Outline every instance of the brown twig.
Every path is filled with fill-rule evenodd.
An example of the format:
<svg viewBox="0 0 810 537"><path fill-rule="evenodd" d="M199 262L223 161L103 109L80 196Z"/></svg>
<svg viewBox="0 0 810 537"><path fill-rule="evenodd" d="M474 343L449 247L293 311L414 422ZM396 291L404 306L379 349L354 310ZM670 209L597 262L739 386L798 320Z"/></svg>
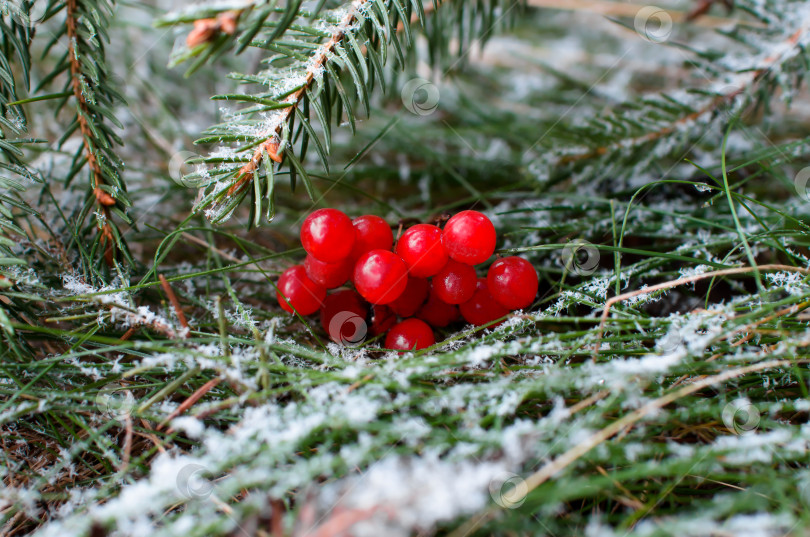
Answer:
<svg viewBox="0 0 810 537"><path fill-rule="evenodd" d="M219 384L222 379L218 377L209 381L198 389L165 419L156 427L158 431L162 430L171 420L181 415L190 408L201 398L208 392Z"/></svg>
<svg viewBox="0 0 810 537"><path fill-rule="evenodd" d="M597 340L594 350L594 358L595 360L600 348L604 329L611 307L615 304L636 296L652 293L658 291L672 288L710 278L747 273L757 271L767 272L768 271L777 271L798 272L804 274L810 274L810 269L778 264L768 264L754 267L750 266L714 271L682 278L676 280L665 282L649 287L615 296L607 300L603 309L597 335Z"/></svg>
<svg viewBox="0 0 810 537"><path fill-rule="evenodd" d="M129 328L122 336L119 341L122 342L129 340L137 331L139 327L139 326L136 325Z"/></svg>
<svg viewBox="0 0 810 537"><path fill-rule="evenodd" d="M128 412L124 414L125 423L125 435L122 462L120 470L123 473L128 468L131 455L132 442L133 438L133 426L132 419Z"/></svg>
<svg viewBox="0 0 810 537"><path fill-rule="evenodd" d="M239 398L237 397L232 397L210 407L205 410L195 413L193 416L199 420L205 419L221 411L229 408L235 405L240 403Z"/></svg>
<svg viewBox="0 0 810 537"><path fill-rule="evenodd" d="M81 61L76 46L78 37L76 15L77 8L76 0L66 0L66 30L68 38L68 60L70 64L70 70L73 94L77 102L78 109L77 120L82 137L88 165L93 173L93 193L105 219L101 232L105 259L108 265L113 265L115 253L115 243L112 229L109 223L111 216L110 209L117 201L100 187L105 183L97 155L98 148L93 144L93 134L87 119L92 115L82 90L82 82L87 83L81 68Z"/></svg>
<svg viewBox="0 0 810 537"><path fill-rule="evenodd" d="M167 295L171 303L181 325L185 330L185 337L187 337L189 326L176 295L163 274L159 274L159 280L164 291Z"/></svg>
<svg viewBox="0 0 810 537"><path fill-rule="evenodd" d="M734 336L755 329L759 326L780 317L790 315L798 312L810 306L810 301L806 301L799 304L795 304L780 310L770 315L766 316L746 325L733 330L729 333L724 335L722 339L729 339ZM749 339L751 334L748 334L742 341ZM732 345L734 346L742 342L736 342Z"/></svg>
<svg viewBox="0 0 810 537"><path fill-rule="evenodd" d="M596 432L546 464L537 471L525 479L526 493L534 490L597 446L633 426L642 419L659 411L668 405L682 398L706 388L751 373L779 367L784 367L798 363L806 363L807 360L772 360L730 370L711 376L702 378L681 388L649 402L632 412L614 421L606 427ZM470 535L485 522L493 518L499 510L495 508L490 508L482 514L470 519L451 533L449 537L458 537Z"/></svg>
<svg viewBox="0 0 810 537"><path fill-rule="evenodd" d="M368 508L348 509L335 508L332 513L323 524L304 533L309 537L328 537L346 534L355 524L369 519L381 510L391 515L390 509L383 506L373 506Z"/></svg>
<svg viewBox="0 0 810 537"><path fill-rule="evenodd" d="M166 449L163 446L161 441L152 431L151 425L145 419L141 418L141 423L144 428L148 431L144 433L137 433L140 435L150 439L158 450L162 453L166 453Z"/></svg>
<svg viewBox="0 0 810 537"><path fill-rule="evenodd" d="M285 507L283 501L279 499L272 499L270 502L271 508L270 533L271 537L284 537L283 518Z"/></svg>
<svg viewBox="0 0 810 537"><path fill-rule="evenodd" d="M686 17L686 20L693 21L705 15L718 0L699 0L696 7L691 10ZM729 12L733 9L733 2L730 0L719 0Z"/></svg>

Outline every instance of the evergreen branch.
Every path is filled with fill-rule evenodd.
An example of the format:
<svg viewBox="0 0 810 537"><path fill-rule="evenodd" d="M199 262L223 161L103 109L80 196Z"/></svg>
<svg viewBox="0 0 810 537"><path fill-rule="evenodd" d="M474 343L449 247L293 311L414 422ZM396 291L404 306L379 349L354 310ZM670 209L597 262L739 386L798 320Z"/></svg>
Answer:
<svg viewBox="0 0 810 537"><path fill-rule="evenodd" d="M429 24L424 13L437 10L439 2L430 7L423 6L421 0L356 0L333 12L289 14L292 4L276 10L280 20L271 20L258 4L235 12L230 5L222 6L219 14L206 10L166 17L164 24L195 21L195 29L188 35L187 44L197 46L182 58L197 54L218 54L229 47L250 46L271 52L264 62L269 68L257 74L232 73L231 77L244 83L267 85L269 92L220 94L212 98L249 104L235 113L233 119L209 129L197 143L240 143L236 146L220 147L207 157L196 159L196 163L215 165L213 169L199 168L184 178L190 185L208 188L208 192L194 207L215 222L224 221L247 195L253 197L250 226L259 225L265 202L267 220L273 219L275 180L284 166L294 188L299 177L312 200L316 194L304 163L308 148L316 151L324 169L328 172L328 156L331 151L331 127L344 119L354 133L359 103L368 117L371 113L371 95L378 85L385 91L387 76L385 66L392 58L402 70L408 62L405 50L411 55L414 36L410 26L419 21L428 37L431 62L443 62L450 46L446 31L457 32L460 52L470 46L475 37L483 43L497 26L509 22L518 0L462 1L454 10L444 10L447 20ZM222 18L225 14L238 21L237 27L225 30ZM312 125L316 116L323 132L317 133ZM352 84L356 92L348 92L344 84ZM497 7L503 9L503 16L495 17ZM194 13L204 16L201 20L192 18ZM191 68L198 66L202 55Z"/></svg>
<svg viewBox="0 0 810 537"><path fill-rule="evenodd" d="M279 155L279 137L282 125L288 121L291 115L299 105L302 97L311 87L315 80L315 73L321 71L329 56L344 37L348 29L356 19L355 12L362 5L373 0L359 0L352 5L352 9L338 25L338 29L333 33L329 41L319 49L315 55L309 60L311 65L306 74L304 84L296 91L282 101L287 107L281 109L278 126L270 132L265 133L262 137L266 138L255 151L249 162L240 168L236 175L236 181L227 191L228 197L236 194L243 188L249 185L262 162L265 155L278 164L283 161L283 153ZM418 20L418 15L414 14L408 21L400 21L396 29L398 33L404 30L407 24L415 24ZM423 8L424 15L430 13L442 2L439 0ZM361 52L366 53L365 45Z"/></svg>
<svg viewBox="0 0 810 537"><path fill-rule="evenodd" d="M24 132L27 120L22 109L13 104L17 99L17 74L22 73L24 85L28 86L30 62L30 47L33 34L30 25L19 22L27 20L30 3L22 2L19 13L12 12L7 22L0 13L0 49L2 53L0 60L0 158L0 243L0 290L10 290L17 280L17 270L28 263L14 251L15 242L13 235L25 237L25 233L18 223L14 211L27 215L36 213L18 194L26 188L21 182L6 176L6 172L25 181L39 182L40 178L28 169L22 159L23 155L20 147L31 141L16 138ZM15 301L0 301L0 341L4 341L14 331L6 308L15 309ZM16 137L12 139L7 137L7 132ZM14 59L19 69L15 69Z"/></svg>
<svg viewBox="0 0 810 537"><path fill-rule="evenodd" d="M309 90L316 78L315 73L322 70L330 55L334 53L335 48L343 39L350 26L356 19L356 14L359 8L373 0L358 0L352 4L352 8L340 22L328 42L321 47L310 59L310 66L307 70L304 82L301 87L282 101L283 104L289 105L278 112L278 124L269 131L260 133L259 137L266 139L261 142L248 163L241 167L236 175L236 181L227 191L227 196L232 196L249 184L262 162L264 154L277 163L282 163L282 156L278 155L279 143L279 135L282 127L289 119L292 112L296 110L305 92Z"/></svg>
<svg viewBox="0 0 810 537"><path fill-rule="evenodd" d="M91 169L93 193L99 208L104 216L104 221L101 227L101 236L105 259L108 265L112 265L114 258L114 239L111 224L111 217L110 206L117 204L115 199L101 188L105 183L103 172L97 159L98 149L94 141L95 137L88 120L92 115L82 89L87 83L83 72L79 53L77 49L77 44L80 38L77 31L77 0L66 0L66 29L69 42L69 50L68 55L73 95L76 101L78 109L77 119L82 136L88 165Z"/></svg>
<svg viewBox="0 0 810 537"><path fill-rule="evenodd" d="M589 159L608 154L618 149L642 145L659 140L715 112L721 107L730 103L736 98L752 91L757 84L768 82L768 74L773 73L774 69L788 61L794 59L798 49L803 55L810 33L810 19L800 22L800 27L785 40L774 46L775 51L765 58L761 67L744 71L735 78L735 85L729 86L728 91L718 93L703 106L677 119L670 124L637 137L625 138L613 144L600 147L580 154L566 155L560 158L559 164L566 164L581 160Z"/></svg>
<svg viewBox="0 0 810 537"><path fill-rule="evenodd" d="M124 143L111 127L109 123L123 129L113 112L115 105L125 102L111 78L104 43L109 41L108 30L113 12L112 0L68 0L50 13L49 17L64 9L64 22L47 46L46 51L50 50L61 36L66 38L68 50L55 69L43 78L36 90L41 89L62 74L67 77L62 92L71 94L76 102L73 122L59 141L60 146L78 130L83 142L74 155L71 170L64 179L69 182L85 165L90 177L89 194L92 200L79 215L79 226L83 223L92 207L96 207L94 228L98 230L97 239L89 250L89 256L82 258L87 262L101 258L111 267L118 253L122 253L127 261L132 261L115 220L131 224L127 211L131 205L121 174L121 162L114 150L115 146ZM57 101L60 108L69 101L65 98Z"/></svg>

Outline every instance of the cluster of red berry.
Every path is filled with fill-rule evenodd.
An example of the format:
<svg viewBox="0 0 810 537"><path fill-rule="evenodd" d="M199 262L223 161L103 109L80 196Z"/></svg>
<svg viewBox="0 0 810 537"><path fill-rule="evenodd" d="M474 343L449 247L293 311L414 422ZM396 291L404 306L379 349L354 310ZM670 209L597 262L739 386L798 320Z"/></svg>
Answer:
<svg viewBox="0 0 810 537"><path fill-rule="evenodd" d="M387 332L384 346L389 349L410 350L426 348L436 343L432 327L444 327L461 318L474 325L486 325L508 314L510 310L525 308L534 301L538 288L538 275L529 262L517 256L499 258L490 267L486 278L479 278L473 266L489 260L495 250L496 230L485 214L470 210L463 211L450 218L442 229L434 225L418 224L407 229L395 244L391 227L381 218L370 214L352 219L337 209L320 209L309 215L301 227L300 238L307 255L304 263L287 269L279 279L277 297L283 309L306 316L320 310L321 323L332 339L342 343L357 341L369 332L374 336ZM327 290L343 286L349 279L357 290L345 289L327 296ZM354 329L353 334L344 334L345 329ZM405 319L397 323L397 316ZM337 319L337 330L332 326Z"/></svg>

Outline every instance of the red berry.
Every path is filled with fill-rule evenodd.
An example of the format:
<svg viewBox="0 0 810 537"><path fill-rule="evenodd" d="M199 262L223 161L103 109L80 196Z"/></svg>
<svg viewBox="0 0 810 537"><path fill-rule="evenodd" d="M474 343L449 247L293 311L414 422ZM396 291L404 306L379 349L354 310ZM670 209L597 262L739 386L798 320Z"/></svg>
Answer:
<svg viewBox="0 0 810 537"><path fill-rule="evenodd" d="M429 293L427 302L417 312L416 317L426 322L432 326L439 328L444 327L459 319L460 316L458 307L444 302L437 297L435 290L431 289Z"/></svg>
<svg viewBox="0 0 810 537"><path fill-rule="evenodd" d="M448 259L447 253L442 243L442 230L436 226L425 224L417 224L408 229L397 242L395 251L405 262L411 275L415 277L429 277L437 273L446 263Z"/></svg>
<svg viewBox="0 0 810 537"><path fill-rule="evenodd" d="M397 255L390 251L377 249L366 253L358 260L353 272L353 281L358 291L365 299L373 304L387 304L393 302L404 292L408 282L407 267L404 261Z"/></svg>
<svg viewBox="0 0 810 537"><path fill-rule="evenodd" d="M515 256L511 256L499 259L490 266L487 277L487 287L491 296L502 305L511 310L521 309L530 305L534 300L537 294L539 283L537 274L533 266L525 259Z"/></svg>
<svg viewBox="0 0 810 537"><path fill-rule="evenodd" d="M388 306L382 305L371 305L371 315L369 331L372 336L377 336L386 332L393 326L396 324L396 316L392 310Z"/></svg>
<svg viewBox="0 0 810 537"><path fill-rule="evenodd" d="M326 289L321 285L312 281L307 275L303 265L296 265L284 271L278 281L277 299L284 310L293 313L293 307L301 315L308 315L318 311L326 295Z"/></svg>
<svg viewBox="0 0 810 537"><path fill-rule="evenodd" d="M466 321L474 325L479 326L485 325L499 318L506 316L509 312L505 307L493 299L487 288L487 280L483 278L479 278L477 282L477 288L472 298L459 306L462 315Z"/></svg>
<svg viewBox="0 0 810 537"><path fill-rule="evenodd" d="M403 321L394 326L388 333L385 340L385 348L402 351L423 349L435 344L435 338L431 328L424 322L418 319L411 318Z"/></svg>
<svg viewBox="0 0 810 537"><path fill-rule="evenodd" d="M429 284L428 279L409 277L407 285L405 290L399 298L389 304L389 307L398 315L404 318L413 316L419 308L425 301L427 297L429 288Z"/></svg>
<svg viewBox="0 0 810 537"><path fill-rule="evenodd" d="M496 241L496 231L490 220L483 214L477 211L465 210L451 217L445 225L443 235L443 243L450 258L462 263L473 265L486 261L494 252Z"/></svg>
<svg viewBox="0 0 810 537"><path fill-rule="evenodd" d="M450 260L432 279L434 291L439 299L449 304L459 304L467 301L472 297L476 289L477 275L475 270L472 266L452 260Z"/></svg>
<svg viewBox="0 0 810 537"><path fill-rule="evenodd" d="M308 254L305 259L304 266L307 274L311 280L322 285L327 289L331 289L339 287L348 281L352 274L354 265L349 257L334 263L326 263L319 260Z"/></svg>
<svg viewBox="0 0 810 537"><path fill-rule="evenodd" d="M323 328L332 340L345 345L356 344L362 342L366 335L368 328L366 321L368 310L361 297L354 290L340 290L326 297L320 311L320 321Z"/></svg>
<svg viewBox="0 0 810 537"><path fill-rule="evenodd" d="M365 253L376 249L391 250L393 245L393 234L390 227L386 221L378 216L374 215L364 215L351 220L356 233L355 242L350 257L356 260Z"/></svg>
<svg viewBox="0 0 810 537"><path fill-rule="evenodd" d="M302 245L306 252L322 262L335 263L349 256L352 250L355 239L355 230L349 217L341 211L334 209L319 209L309 215L301 226L300 237Z"/></svg>

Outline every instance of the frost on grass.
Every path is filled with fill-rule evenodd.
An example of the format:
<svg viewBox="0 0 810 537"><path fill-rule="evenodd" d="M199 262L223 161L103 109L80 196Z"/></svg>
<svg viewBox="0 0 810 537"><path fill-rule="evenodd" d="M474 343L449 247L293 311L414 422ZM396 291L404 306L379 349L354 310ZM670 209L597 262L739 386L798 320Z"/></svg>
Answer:
<svg viewBox="0 0 810 537"><path fill-rule="evenodd" d="M563 363L536 361L535 357L560 354L560 339L527 330L506 341L502 339L527 320L512 321L510 329L487 332L481 342L463 344L443 355L405 355L391 359L374 360L354 354L336 354L328 365L318 366L291 355L304 349L291 341L278 338L279 326L269 325L265 341L278 351L289 381L307 396L272 398L258 405L237 407L229 428L212 427L191 416L174 419L172 426L199 443L188 453L172 451L157 456L147 476L127 485L102 505L86 504L77 513L63 513L43 529L42 535L83 535L94 521L116 526L118 535L137 535L173 504L185 506L165 519L166 528L156 534L204 534L194 529L213 526L221 532L256 508L257 497L277 498L298 490L322 524L335 524L349 516L354 535L407 534L479 511L490 503L490 483L505 471L527 475L536 469L538 453L547 461L574 447L604 425L603 414L611 408L634 409L663 391L656 382L694 371L694 367L725 369L725 362L706 362L710 347L721 337L735 305L716 304L701 312L671 316L655 351L639 358L613 358L572 368ZM729 468L751 463L771 461L776 449L785 460L801 459L806 451L810 429L773 428L742 436L724 435L711 444L695 448L672 443L654 450L642 448L646 430L642 423L623 438L626 457L637 465L654 464L664 449L668 464L677 465L683 460L698 460L700 464L722 464ZM252 380L259 357L234 346L235 360L223 360L217 344L204 350L197 346L192 359L170 354L140 361L138 368L213 367L253 391L259 387ZM217 517L212 506L241 492L249 489L254 500L230 504L232 518ZM605 391L611 396L583 409L573 411L566 399ZM502 356L520 361L523 372L502 378L495 365ZM665 422L682 412L677 407L646 417L653 423ZM590 455L595 460L612 460L609 447L601 446ZM520 414L535 404L547 409L528 420ZM325 475L345 476L320 488L312 485ZM772 357L791 355L794 349L789 345L774 351ZM437 419L450 420L452 430L434 426ZM337 444L329 440L349 434L353 440ZM756 355L739 355L737 361L756 361ZM306 448L314 442L324 447L311 452ZM719 522L708 509L700 515Z"/></svg>
<svg viewBox="0 0 810 537"><path fill-rule="evenodd" d="M0 379L4 391L21 395L4 402L0 422L9 438L18 430L43 435L45 451L19 439L5 444L0 509L45 521L40 535L88 536L97 522L113 535L233 535L274 510L272 500L285 501L284 527L343 528L354 535L409 535L454 526L493 507L499 512L482 534L522 530L528 508L555 534L620 535L780 535L790 530L808 504L808 492L794 490L805 481L810 432L806 425L806 350L810 337L803 308L810 295L804 276L785 271L762 274L762 291L746 275L721 280L704 296L703 283L637 295L614 306L601 334L596 333L606 301L618 294L746 263L736 227L716 186L680 157L695 134L706 136L689 157L704 169L717 172L725 110L709 110L650 141L635 126L655 132L672 119L648 114L664 101L648 101L612 122L603 122L599 110L620 111L638 76L618 72L592 88L602 101L573 107L541 97L558 87L550 76L540 80L521 70L520 76L498 76L503 100L526 99L512 109L548 128L571 109L561 128L520 156L511 155L515 141L471 134L458 153L465 160L518 161L543 194L533 198L503 189L487 213L503 233L503 249L515 249L538 267L547 286L535 305L490 330L458 326L441 334L452 339L427 353L383 354L374 342L352 349L328 342L322 349L301 325L280 314L263 275L226 269L211 272L214 254L235 263L249 260L242 251L210 248L198 259L163 266L181 279L174 286L194 316L192 337L183 342L146 330L108 350L96 335L150 322L174 328L170 308L158 302L141 306L153 290L126 291L126 280L96 286L71 273L60 285L37 267L7 270L20 288L58 300L58 315L81 315L97 333L64 330L47 343L67 350L31 364L3 363L19 374ZM810 260L792 240L807 207L790 200L778 216L748 202L756 217L740 208L739 221L759 259L779 249L780 261L807 267ZM706 377L772 361L789 363L701 390L649 414L577 458L565 456L633 411ZM376 168L394 165L394 178L420 189L418 201L385 199L401 213L424 211L439 201L436 178L425 158L374 150L367 157ZM781 62L793 53L777 45L808 13L791 7L790 16L757 45L757 58L727 54L717 84L742 81L773 56ZM505 472L527 478L551 460L567 464L534 491L523 510L501 510L493 503L491 485ZM578 237L607 247L594 274L565 272L557 246ZM276 97L300 85L302 68L322 77L312 59L261 72L263 88ZM219 194L227 187L222 171L237 169L243 141L215 148L211 157L230 161L197 170L202 185ZM561 157L580 157L597 148L575 144L594 128L610 143L626 128L635 138L558 176ZM278 112L249 118L240 108L223 117L229 133L250 138L280 125ZM585 54L588 35L572 35L552 42L567 49L548 65L581 57L604 71L615 57ZM737 400L754 404L760 420L754 429L738 431L724 422L723 408ZM684 69L681 51L638 52L656 77ZM222 382L160 432L154 429L210 378ZM760 143L736 133L728 137L729 161L748 160ZM54 415L79 434L68 447L47 445ZM672 107L701 108L711 96L680 91L670 94ZM659 511L624 529L626 518L661 494ZM449 121L466 102L457 91L442 93ZM752 200L759 200L765 172L741 186ZM803 149L785 148L768 158L768 174L785 155L804 157ZM175 391L141 411L141 404L187 374ZM38 385L19 393L45 366L54 390ZM210 298L231 294L224 311L225 336L219 334L220 310ZM134 418L134 443L125 466L126 418ZM347 12L339 10L317 27L332 33ZM125 404L103 404L105 388L123 391ZM613 262L619 239L627 250L645 243L641 254L622 253L618 268ZM732 114L745 108L741 94L726 106ZM338 63L343 53L312 49ZM233 2L198 5L199 9L234 6ZM725 90L709 81L709 93Z"/></svg>

